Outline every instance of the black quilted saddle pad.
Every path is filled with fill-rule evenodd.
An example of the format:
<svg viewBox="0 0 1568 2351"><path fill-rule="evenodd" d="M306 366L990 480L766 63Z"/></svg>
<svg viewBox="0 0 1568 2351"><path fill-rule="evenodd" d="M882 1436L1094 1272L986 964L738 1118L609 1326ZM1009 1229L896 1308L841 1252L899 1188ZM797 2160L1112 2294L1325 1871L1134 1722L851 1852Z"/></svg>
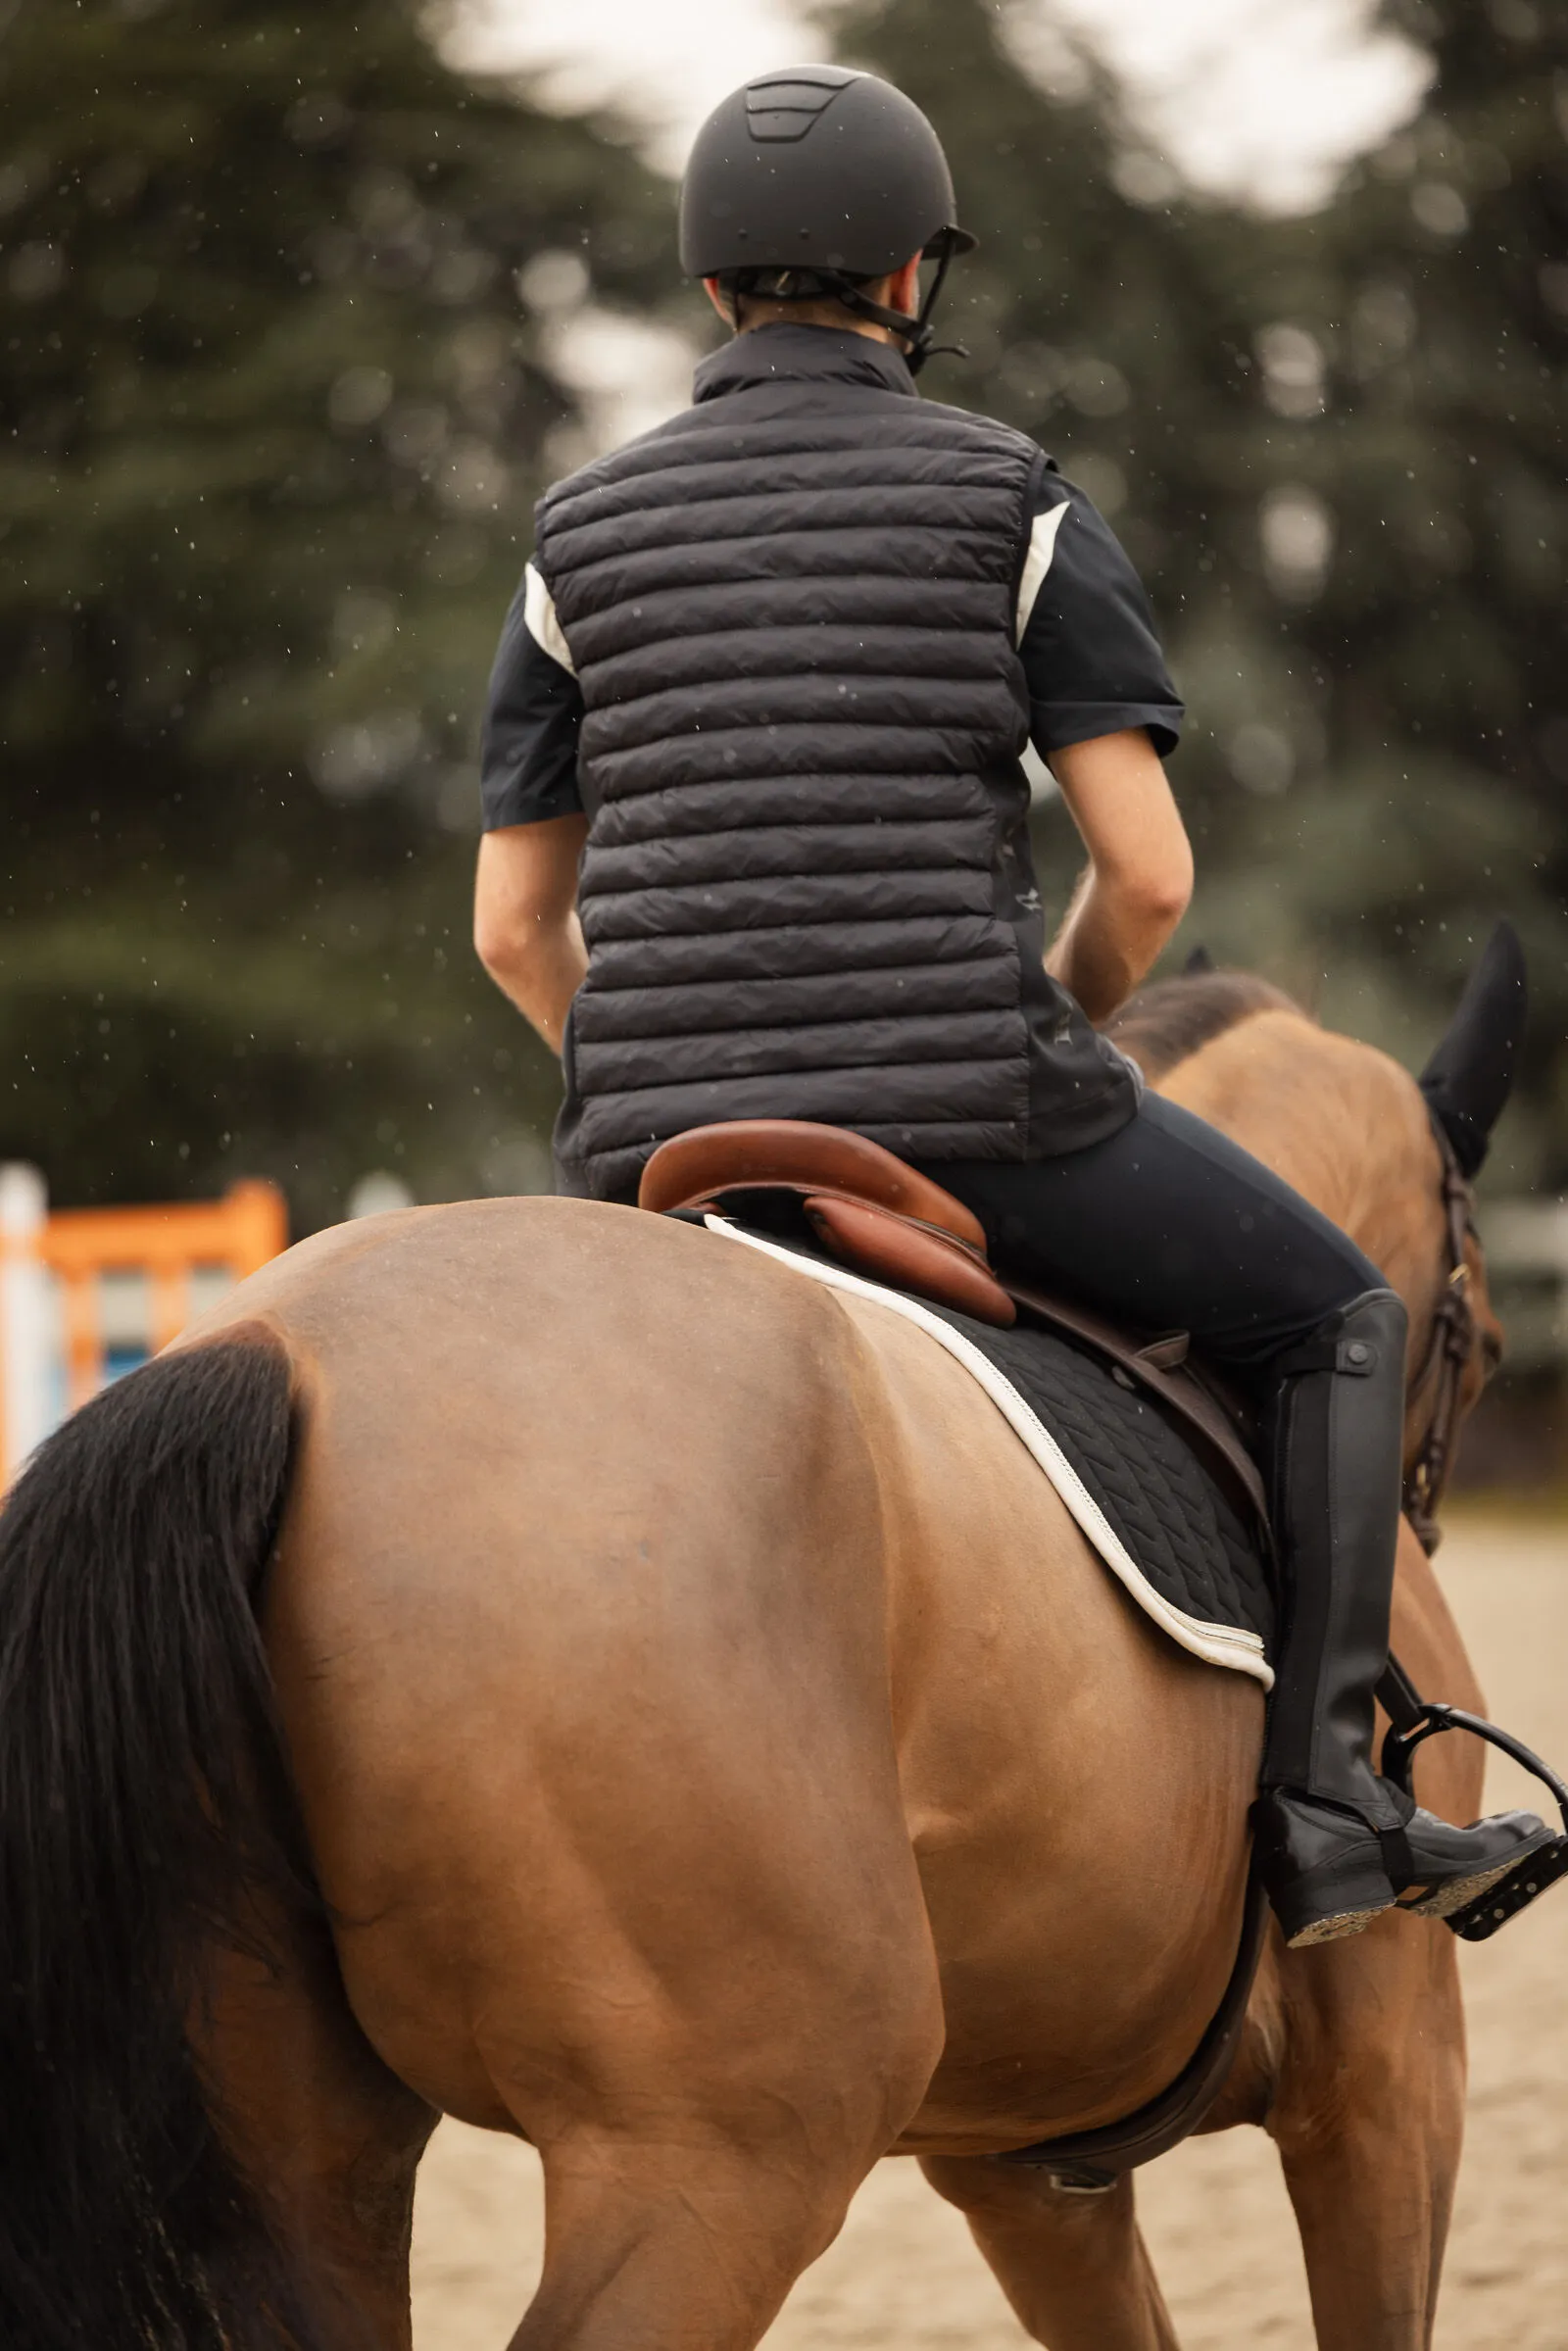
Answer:
<svg viewBox="0 0 1568 2351"><path fill-rule="evenodd" d="M1274 1598L1266 1569L1246 1522L1196 1452L1147 1397L1122 1386L1103 1361L1049 1330L1023 1326L1002 1331L941 1306L925 1308L959 1332L1009 1381L1056 1443L1150 1583L1167 1602L1202 1622L1252 1632L1272 1650L1276 1620Z"/></svg>
<svg viewBox="0 0 1568 2351"><path fill-rule="evenodd" d="M890 1304L944 1323L1003 1375L1067 1461L1137 1571L1160 1601L1200 1625L1250 1635L1272 1654L1276 1625L1275 1599L1267 1569L1249 1524L1200 1454L1146 1395L1123 1385L1102 1357L1053 1331L1024 1323L1004 1331L860 1276L852 1285L872 1295L884 1289ZM753 1194L745 1200L744 1217L724 1220L737 1238L801 1258L820 1279L844 1281L846 1270L806 1236L798 1203L792 1198L767 1201Z"/></svg>

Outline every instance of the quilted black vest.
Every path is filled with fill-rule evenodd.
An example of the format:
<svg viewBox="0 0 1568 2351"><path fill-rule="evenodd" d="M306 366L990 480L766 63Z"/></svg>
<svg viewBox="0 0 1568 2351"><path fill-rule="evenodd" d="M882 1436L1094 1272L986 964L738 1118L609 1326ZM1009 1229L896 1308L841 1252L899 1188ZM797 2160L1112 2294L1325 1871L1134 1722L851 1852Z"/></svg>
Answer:
<svg viewBox="0 0 1568 2351"><path fill-rule="evenodd" d="M855 333L780 323L741 336L700 367L694 408L554 487L540 504L535 563L552 594L584 696L579 776L591 825L578 885L590 971L571 1007L558 1158L564 1187L600 1198L633 1198L640 1167L658 1141L706 1121L754 1116L810 1118L855 1129L909 1159L1020 1158L1089 1144L1124 1124L1136 1102L1133 1074L1042 968L1044 923L1027 836L1027 694L1014 647L1014 612L1041 453L1007 426L918 399L902 357Z"/></svg>

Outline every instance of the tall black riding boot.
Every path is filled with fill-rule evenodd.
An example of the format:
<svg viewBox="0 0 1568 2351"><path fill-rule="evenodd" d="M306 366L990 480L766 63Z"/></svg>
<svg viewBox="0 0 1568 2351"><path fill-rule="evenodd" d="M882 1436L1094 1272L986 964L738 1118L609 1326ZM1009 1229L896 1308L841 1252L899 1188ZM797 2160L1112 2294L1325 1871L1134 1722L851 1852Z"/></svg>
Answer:
<svg viewBox="0 0 1568 2351"><path fill-rule="evenodd" d="M1442 1917L1471 1901L1551 1835L1534 1815L1512 1812L1458 1829L1418 1808L1375 1771L1375 1690L1386 1663L1400 1498L1406 1319L1401 1301L1390 1291L1367 1292L1283 1359L1273 1417L1272 1507L1285 1578L1285 1624L1253 1831L1266 1885L1289 1943L1296 1947L1357 1932L1401 1895L1410 1909Z"/></svg>

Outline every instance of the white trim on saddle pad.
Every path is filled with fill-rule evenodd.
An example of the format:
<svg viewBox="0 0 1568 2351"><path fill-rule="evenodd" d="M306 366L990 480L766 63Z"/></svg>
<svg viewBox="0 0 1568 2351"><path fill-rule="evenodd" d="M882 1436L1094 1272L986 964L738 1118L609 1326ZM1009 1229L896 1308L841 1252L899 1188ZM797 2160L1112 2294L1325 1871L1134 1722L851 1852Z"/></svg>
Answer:
<svg viewBox="0 0 1568 2351"><path fill-rule="evenodd" d="M740 1229L711 1212L704 1217L707 1227L762 1253L808 1277L904 1316L934 1339L968 1371L1005 1418L1052 1484L1087 1540L1145 1613L1181 1646L1213 1665L1246 1673L1269 1690L1275 1681L1260 1638L1250 1630L1202 1622L1168 1602L1142 1572L1057 1443L1017 1390L969 1339L916 1299Z"/></svg>

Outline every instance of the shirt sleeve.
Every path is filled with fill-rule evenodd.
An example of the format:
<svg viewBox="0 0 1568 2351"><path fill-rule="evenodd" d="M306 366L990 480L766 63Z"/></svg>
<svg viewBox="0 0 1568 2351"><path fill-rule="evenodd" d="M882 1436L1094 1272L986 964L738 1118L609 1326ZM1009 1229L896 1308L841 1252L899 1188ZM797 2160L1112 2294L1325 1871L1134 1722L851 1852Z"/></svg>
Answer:
<svg viewBox="0 0 1568 2351"><path fill-rule="evenodd" d="M481 744L482 827L487 831L582 812L582 802L577 781L578 735L583 711L581 693L548 590L533 564L529 564L506 619L490 681Z"/></svg>
<svg viewBox="0 0 1568 2351"><path fill-rule="evenodd" d="M1161 759L1176 747L1184 710L1167 672L1147 595L1123 549L1084 493L1053 471L1043 475L1020 583L1017 643L1031 704L1030 737L1041 755L1100 736L1143 725Z"/></svg>

